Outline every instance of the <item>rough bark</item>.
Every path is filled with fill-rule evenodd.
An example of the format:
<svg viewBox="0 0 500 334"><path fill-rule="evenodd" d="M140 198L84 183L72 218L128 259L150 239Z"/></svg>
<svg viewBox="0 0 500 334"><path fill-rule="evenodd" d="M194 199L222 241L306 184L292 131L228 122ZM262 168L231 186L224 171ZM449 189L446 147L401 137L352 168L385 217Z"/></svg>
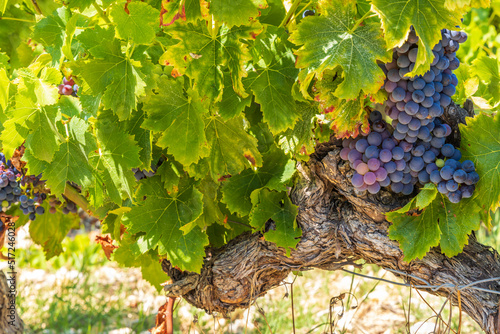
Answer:
<svg viewBox="0 0 500 334"><path fill-rule="evenodd" d="M390 240L387 234L390 223L385 220L384 212L403 206L409 198L383 190L377 195L356 193L348 179L352 170L339 157L339 142L333 141L319 146L308 163L297 166L301 177L291 193L292 200L299 208L298 223L304 233L297 247L288 258L285 251L264 240L261 233L248 233L241 235L220 249L207 249L207 254L201 274L180 271L172 267L168 261L162 261L163 268L174 281L165 288L169 296L181 296L193 305L210 313L218 312L224 314L238 308L246 308L257 298L276 286L280 285L292 270L307 270L313 268L328 270L337 270L357 260L408 273L421 278L433 285L446 284L462 285L493 277L500 277L500 261L497 251L478 243L472 234L462 254L451 258L441 254L439 248L434 248L421 260L406 262L397 242ZM460 292L462 309L468 314L489 334L498 333L498 313L499 295L471 289L464 289ZM448 109L444 119L454 128L451 140L458 145L461 136L456 125L472 113L469 103L466 110L453 106ZM425 291L438 295L451 297L452 303L457 304L457 293L451 288L442 288L436 291ZM495 281L477 285L482 288L500 291L500 283ZM423 284L417 279L401 277L416 285Z"/></svg>

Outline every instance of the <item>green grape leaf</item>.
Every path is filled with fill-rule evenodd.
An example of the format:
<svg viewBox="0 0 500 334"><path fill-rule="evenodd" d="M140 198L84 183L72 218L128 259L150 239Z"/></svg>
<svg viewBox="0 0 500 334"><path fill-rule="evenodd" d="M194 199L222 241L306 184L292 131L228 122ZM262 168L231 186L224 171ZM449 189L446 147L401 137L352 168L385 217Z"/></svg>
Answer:
<svg viewBox="0 0 500 334"><path fill-rule="evenodd" d="M265 0L238 0L234 1L230 0L212 0L210 3L210 12L215 18L215 19L224 23L230 27L248 24L252 19L256 19L260 14L260 10L266 8L267 4Z"/></svg>
<svg viewBox="0 0 500 334"><path fill-rule="evenodd" d="M26 94L34 94L36 97L36 103L41 106L56 104L59 97L57 86L62 80L62 75L58 69L50 67L43 67L38 76L34 71L27 69L20 69L18 73L22 79L19 85L19 91L26 92Z"/></svg>
<svg viewBox="0 0 500 334"><path fill-rule="evenodd" d="M254 166L262 166L262 158L260 153L257 148L257 139L248 134L244 128L244 121L242 117L238 117L225 121L219 116L212 116L207 118L206 122L205 131L208 143L211 148L209 157L209 161L212 177L215 181L224 176L237 174L247 167Z"/></svg>
<svg viewBox="0 0 500 334"><path fill-rule="evenodd" d="M467 98L471 98L477 91L479 87L479 78L471 75L470 65L466 64L461 64L459 68L453 72L457 76L458 82L456 89L456 93L453 97L454 102L458 105L463 105Z"/></svg>
<svg viewBox="0 0 500 334"><path fill-rule="evenodd" d="M441 0L410 0L406 1L404 6L402 7L389 0L371 0L373 9L381 19L387 45L389 49L402 45L406 40L410 27L413 26L418 37L419 37L417 57L414 68L410 75L414 76L425 74L429 69L434 57L432 50L435 45L441 40L441 29L447 28L452 29L461 24L460 19L464 13L463 10L458 8L454 10L445 6L445 3Z"/></svg>
<svg viewBox="0 0 500 334"><path fill-rule="evenodd" d="M55 106L46 106L38 110L32 117L28 118L26 123L32 132L27 136L25 146L34 155L39 159L47 162L51 162L55 153L59 146L62 136L60 136L55 124L58 113L58 108Z"/></svg>
<svg viewBox="0 0 500 334"><path fill-rule="evenodd" d="M94 178L93 173L93 169L89 164L88 157L90 153L97 149L94 137L87 131L89 126L85 121L74 116L67 125L67 130L65 140L60 144L59 148L55 153L52 162L48 163L38 159L27 150L23 158L29 163L27 164L30 174L35 175L43 173L47 186L51 189L51 193L58 196L64 193L66 186L66 181L73 182L81 186L83 191L91 186Z"/></svg>
<svg viewBox="0 0 500 334"><path fill-rule="evenodd" d="M371 24L355 25L356 9L356 1L330 1L324 0L319 3L318 11L321 15L305 17L290 36L293 42L301 47L297 52L297 67L306 69L309 78L316 76L321 81L325 70L333 70L338 67L342 67L344 79L335 92L336 96L343 99L350 99L358 97L362 90L365 94L376 93L384 83L385 76L375 60L390 61L391 57L387 51L378 26ZM308 85L309 80L305 80L301 85Z"/></svg>
<svg viewBox="0 0 500 334"><path fill-rule="evenodd" d="M117 25L116 29L119 37L126 40L130 39L137 44L150 44L155 37L155 32L159 24L159 18L160 12L146 3L140 2L127 3L128 14L125 10L122 3L115 4L111 10L110 15L113 21Z"/></svg>
<svg viewBox="0 0 500 334"><path fill-rule="evenodd" d="M296 221L296 217L298 213L298 207L293 204L285 192L281 192L271 191L267 189L261 189L252 193L252 201L253 207L250 216L250 224L254 227L260 230L264 230L267 220L272 219L275 224L275 228L270 230L264 234L266 240L276 243L278 247L284 247L288 257L290 254L290 248L295 248L301 235L301 231L297 226Z"/></svg>
<svg viewBox="0 0 500 334"><path fill-rule="evenodd" d="M37 215L35 220L30 222L29 229L31 239L37 244L42 246L46 255L46 258L49 259L60 254L63 251L61 243L71 229L79 226L80 219L78 215L65 215L60 212L56 212L55 214L51 214L47 213L43 215ZM46 212L49 210L47 202L44 206Z"/></svg>
<svg viewBox="0 0 500 334"><path fill-rule="evenodd" d="M187 22L195 22L199 19L202 19L202 7L204 16L208 16L208 10L200 5L203 3L199 0L170 0L172 1L162 2L162 10L160 18L160 26L169 26L173 24L180 19Z"/></svg>
<svg viewBox="0 0 500 334"><path fill-rule="evenodd" d="M114 38L114 32L113 28L105 29L97 27L94 29L88 29L78 35L77 39L95 58L90 60L82 61L75 64L72 68L76 74L82 77L88 84L95 95L101 94L103 91L102 102L104 107L113 110L119 117L121 121L130 117L132 110L136 108L137 98L144 94L145 83L141 77L141 72L136 63L123 54L121 50L120 41Z"/></svg>
<svg viewBox="0 0 500 334"><path fill-rule="evenodd" d="M203 230L205 231L207 227L215 223L222 224L225 218L219 207L220 200L219 195L219 185L208 177L205 177L199 184L197 188L203 195L203 213L196 220L181 227L181 229L185 234L190 232L195 226L199 226Z"/></svg>
<svg viewBox="0 0 500 334"><path fill-rule="evenodd" d="M475 59L470 69L472 75L477 76L482 83L487 87L482 97L489 101L490 105L496 105L500 103L500 68L498 59L487 57L488 56L483 56Z"/></svg>
<svg viewBox="0 0 500 334"><path fill-rule="evenodd" d="M463 159L467 159L473 161L480 179L473 194L477 204L481 209L481 215L484 222L489 226L491 223L490 210L494 211L499 207L500 197L500 168L499 164L500 158L500 140L497 134L500 130L500 113L493 115L483 114L477 115L473 118L467 118L467 126L460 124L460 132L462 137L460 150L463 155Z"/></svg>
<svg viewBox="0 0 500 334"><path fill-rule="evenodd" d="M125 131L134 136L134 138L140 148L139 157L142 164L138 168L149 170L151 170L152 154L152 140L151 131L140 128L146 116L145 111L140 107L139 110L135 111L132 115L130 119L125 122Z"/></svg>
<svg viewBox="0 0 500 334"><path fill-rule="evenodd" d="M140 263L141 271L143 278L156 288L157 292L160 293L163 289L161 284L166 282L169 280L169 276L162 270L161 261L156 254L152 255L150 251L137 258L137 262Z"/></svg>
<svg viewBox="0 0 500 334"><path fill-rule="evenodd" d="M82 115L83 110L81 102L79 98L68 95L61 95L61 96L57 104L62 115L66 118L70 118L76 116L76 117L85 118ZM88 109L84 110L88 112Z"/></svg>
<svg viewBox="0 0 500 334"><path fill-rule="evenodd" d="M471 7L479 8L480 7L486 8L490 6L490 0L445 0L445 8L447 8L451 10L462 9L467 9L467 10Z"/></svg>
<svg viewBox="0 0 500 334"><path fill-rule="evenodd" d="M315 143L315 137L313 130L315 123L314 119L318 112L318 108L316 104L300 102L297 102L297 108L302 118L296 123L293 129L289 129L280 136L279 143L281 147L286 153L290 153L299 157L305 157L314 152Z"/></svg>
<svg viewBox="0 0 500 334"><path fill-rule="evenodd" d="M226 72L224 75L224 87L222 95L221 101L216 104L216 107L220 116L225 120L235 117L241 114L242 111L251 104L252 100L252 95L248 95L248 96L244 98L238 95L234 90L231 84L231 78Z"/></svg>
<svg viewBox="0 0 500 334"><path fill-rule="evenodd" d="M204 130L204 124L202 116L206 111L203 107L195 91L185 92L180 81L170 80L165 76L160 78L159 87L162 87L158 95L150 95L142 108L147 112L147 116L142 125L143 128L156 132L160 132L161 136L156 144L161 147L169 149L169 153L173 155L177 161L186 166L198 161L200 157L206 156L206 140Z"/></svg>
<svg viewBox="0 0 500 334"><path fill-rule="evenodd" d="M29 133L29 129L26 121L38 111L38 105L32 99L33 95L28 92L22 91L15 94L15 106L12 106L7 109L6 115L10 118L3 123L4 128L0 136L2 142L3 152L7 157L11 157L13 153L25 140Z"/></svg>
<svg viewBox="0 0 500 334"><path fill-rule="evenodd" d="M146 195L146 199L139 205L132 207L131 211L124 215L123 224L128 227L128 232L133 234L143 232L142 241L150 250L157 247L160 255L167 254L168 258L172 265L177 266L182 270L200 272L205 254L204 248L208 243L208 237L197 225L188 234L183 234L181 228L195 220L202 214L203 208L202 194L190 183L180 186L178 192L170 194L164 188L159 175L142 181L140 195Z"/></svg>
<svg viewBox="0 0 500 334"><path fill-rule="evenodd" d="M417 258L423 258L431 247L440 246L441 252L450 257L454 256L461 252L468 241L468 235L474 230L479 228L480 221L478 213L479 209L471 199L464 199L458 204L453 204L443 195L439 193L434 185L429 183L404 208L386 213L387 220L393 223L389 229L389 238L398 241L405 256L405 261L410 261Z"/></svg>
<svg viewBox="0 0 500 334"><path fill-rule="evenodd" d="M205 21L199 21L195 24L191 23L182 24L176 23L168 31L179 43L169 47L159 62L174 66L178 73L185 74L194 79L195 87L202 98L207 97L211 100L220 101L223 90L223 70L226 66L230 72L233 88L236 93L243 97L247 97L241 79L247 75L244 64L250 59L247 43L243 41L253 39L263 28L257 23L248 26L234 27L230 29L224 26L213 37L209 32Z"/></svg>
<svg viewBox="0 0 500 334"><path fill-rule="evenodd" d="M141 163L139 156L140 149L132 136L122 130L116 116L109 111L101 111L98 115L96 126L96 134L99 150L90 154L89 159L91 163L99 173L103 180L108 194L112 201L120 206L123 198L133 198L133 189L136 183L132 168L140 167Z"/></svg>
<svg viewBox="0 0 500 334"><path fill-rule="evenodd" d="M1 110L5 111L5 108L6 110L9 99L9 95L10 81L5 68L0 68L0 110Z"/></svg>
<svg viewBox="0 0 500 334"><path fill-rule="evenodd" d="M168 192L177 191L179 182L181 177L181 173L183 173L182 166L178 163L172 159L173 160L168 159L168 160L163 162L157 169L156 174L160 176L165 188Z"/></svg>
<svg viewBox="0 0 500 334"><path fill-rule="evenodd" d="M252 169L247 169L238 174L231 177L225 181L222 190L223 196L222 201L227 204L227 208L232 212L236 212L242 217L248 215L252 209L251 195L254 190L264 187L266 187L272 190L282 191L286 190L286 184L291 178L295 171L295 166L293 161L280 150L273 146L269 152L263 158L263 166L255 171Z"/></svg>
<svg viewBox="0 0 500 334"><path fill-rule="evenodd" d="M4 14L7 7L8 1L9 0L0 0L0 14Z"/></svg>
<svg viewBox="0 0 500 334"><path fill-rule="evenodd" d="M35 26L33 38L44 45L46 50L52 57L52 63L54 64L58 63L62 55L61 51L63 46L65 36L66 26L67 23L70 18L71 13L68 9L61 7L48 16L39 21Z"/></svg>
<svg viewBox="0 0 500 334"><path fill-rule="evenodd" d="M93 0L67 0L63 3L69 8L78 8L82 12L93 4Z"/></svg>
<svg viewBox="0 0 500 334"><path fill-rule="evenodd" d="M296 109L296 103L292 93L292 87L297 78L298 71L295 67L295 58L293 54L291 43L286 42L287 34L283 28L278 28L269 26L264 34L258 35L252 54L259 54L261 58L257 63L256 71L250 73L248 77L244 79L245 86L251 89L255 96L255 101L261 105L264 120L268 125L273 134L281 132L293 127L300 116Z"/></svg>

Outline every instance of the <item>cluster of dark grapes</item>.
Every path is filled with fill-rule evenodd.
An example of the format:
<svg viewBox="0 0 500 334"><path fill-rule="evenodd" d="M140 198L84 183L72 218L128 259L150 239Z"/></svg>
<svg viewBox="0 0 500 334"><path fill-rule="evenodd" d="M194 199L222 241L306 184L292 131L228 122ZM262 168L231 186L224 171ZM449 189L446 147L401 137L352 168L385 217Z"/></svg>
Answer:
<svg viewBox="0 0 500 334"><path fill-rule="evenodd" d="M29 215L29 219L33 221L36 219L36 215L42 215L45 211L41 205L46 197L46 193L35 192L31 190L34 189L30 186L38 185L39 181L39 177L31 176L25 176L13 166L10 160L6 160L4 154L0 152L0 199L3 210L7 210L12 204L19 203L24 215ZM20 187L25 187L24 189Z"/></svg>
<svg viewBox="0 0 500 334"><path fill-rule="evenodd" d="M155 175L158 168L165 160L162 156L155 165L155 163L151 163L151 170L149 171L144 169L142 170L138 168L133 168L132 170L137 181L138 181L142 179L152 177Z"/></svg>
<svg viewBox="0 0 500 334"><path fill-rule="evenodd" d="M471 197L479 177L471 160L460 163L461 152L445 141L451 133L451 127L440 119L444 112L444 108L450 104L458 81L452 71L458 68L460 63L455 54L459 47L468 37L465 33L443 29L442 39L433 49L434 58L430 70L421 76L409 77L405 76L414 68L418 49L417 44L418 38L412 29L409 35L408 42L394 50L393 61L382 66L386 76L385 89L389 95L385 112L392 121L391 127L385 122L381 113L374 110L370 115L370 131L368 135L345 139L340 155L342 159L348 160L352 168L356 170L351 179L352 184L359 191L367 191L373 194L378 193L381 187L389 187L395 193L410 195L418 184L423 185L430 182L436 183L439 192L446 194L451 202L457 203L463 198Z"/></svg>
<svg viewBox="0 0 500 334"><path fill-rule="evenodd" d="M64 77L63 78L63 83L58 86L60 96L61 95L73 95L71 96L77 97L77 92L79 88L79 87L74 81L72 77L69 78L69 80Z"/></svg>
<svg viewBox="0 0 500 334"><path fill-rule="evenodd" d="M149 177L153 177L155 174L155 170L150 171L138 169L139 168L133 168L132 170L137 181Z"/></svg>

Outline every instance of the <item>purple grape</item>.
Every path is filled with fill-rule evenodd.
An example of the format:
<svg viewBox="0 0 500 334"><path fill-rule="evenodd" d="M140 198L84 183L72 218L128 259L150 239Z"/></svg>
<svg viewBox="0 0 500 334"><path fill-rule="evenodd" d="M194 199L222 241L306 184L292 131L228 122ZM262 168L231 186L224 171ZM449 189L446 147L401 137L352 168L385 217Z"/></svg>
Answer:
<svg viewBox="0 0 500 334"><path fill-rule="evenodd" d="M392 150L395 146L396 144L392 138L386 138L382 143L382 147L383 149Z"/></svg>
<svg viewBox="0 0 500 334"><path fill-rule="evenodd" d="M380 167L375 173L377 181L382 181L386 179L388 175L387 170L382 167Z"/></svg>
<svg viewBox="0 0 500 334"><path fill-rule="evenodd" d="M421 184L425 184L429 182L430 181L430 177L426 170L421 170L418 174L418 179Z"/></svg>
<svg viewBox="0 0 500 334"><path fill-rule="evenodd" d="M419 90L423 89L424 88L426 84L425 80L421 78L418 78L413 81L413 85L414 89Z"/></svg>
<svg viewBox="0 0 500 334"><path fill-rule="evenodd" d="M425 163L428 164L433 163L434 160L435 162L436 156L432 151L426 151L423 155L422 157Z"/></svg>
<svg viewBox="0 0 500 334"><path fill-rule="evenodd" d="M348 154L348 160L352 163L357 160L361 160L362 158L362 154L356 150L354 149L352 149Z"/></svg>
<svg viewBox="0 0 500 334"><path fill-rule="evenodd" d="M396 162L392 161L390 161L384 164L384 169L388 172L386 173L390 174L396 171Z"/></svg>
<svg viewBox="0 0 500 334"><path fill-rule="evenodd" d="M354 173L353 177L351 179L351 183L356 187L360 187L364 184L364 180L363 176L357 173Z"/></svg>
<svg viewBox="0 0 500 334"><path fill-rule="evenodd" d="M467 174L467 178L465 182L466 185L471 185L476 184L479 180L479 176L477 172L473 171L468 173Z"/></svg>
<svg viewBox="0 0 500 334"><path fill-rule="evenodd" d="M415 63L416 61L417 56L418 52L418 48L411 48L413 49L409 50L408 54L408 58L411 62Z"/></svg>
<svg viewBox="0 0 500 334"><path fill-rule="evenodd" d="M406 154L406 152L410 152L412 150L413 146L413 145L405 141L401 141L399 144L399 145L403 150Z"/></svg>
<svg viewBox="0 0 500 334"><path fill-rule="evenodd" d="M451 84L447 86L444 86L443 91L443 93L449 96L450 97L454 95L456 91L456 89L454 85Z"/></svg>
<svg viewBox="0 0 500 334"><path fill-rule="evenodd" d="M453 179L458 183L464 183L467 177L467 173L464 170L460 169L458 170L456 170L453 175Z"/></svg>
<svg viewBox="0 0 500 334"><path fill-rule="evenodd" d="M396 130L401 133L407 133L409 129L407 124L405 124L398 122L396 126Z"/></svg>
<svg viewBox="0 0 500 334"><path fill-rule="evenodd" d="M390 174L389 176L391 180L391 182L396 182L394 183L400 182L403 178L404 173L401 171L397 171L395 172Z"/></svg>
<svg viewBox="0 0 500 334"><path fill-rule="evenodd" d="M427 126L422 126L419 130L418 134L417 135L418 138L424 140L428 139L428 142L430 142L431 138L431 133Z"/></svg>
<svg viewBox="0 0 500 334"><path fill-rule="evenodd" d="M433 170L430 174L430 181L436 184L440 183L442 180L441 176L440 175L440 171L438 170Z"/></svg>
<svg viewBox="0 0 500 334"><path fill-rule="evenodd" d="M412 170L418 172L422 170L424 168L425 164L422 158L420 157L413 157L410 162L409 165L411 169Z"/></svg>
<svg viewBox="0 0 500 334"><path fill-rule="evenodd" d="M348 155L351 150L348 148L343 148L340 152L340 157L344 160L348 160Z"/></svg>
<svg viewBox="0 0 500 334"><path fill-rule="evenodd" d="M378 158L379 154L379 150L377 146L371 145L372 146L368 146L365 151L365 154L368 159L374 158Z"/></svg>
<svg viewBox="0 0 500 334"><path fill-rule="evenodd" d="M464 185L460 187L460 189L462 193L462 198L468 198L472 197L473 193L475 189L475 186L473 185Z"/></svg>
<svg viewBox="0 0 500 334"><path fill-rule="evenodd" d="M381 161L385 163L389 162L392 158L392 155L391 150L386 149L382 149L380 152L379 157Z"/></svg>
<svg viewBox="0 0 500 334"><path fill-rule="evenodd" d="M380 160L379 160L375 158L371 158L373 159L369 159L367 164L368 168L372 171L375 171L379 169L380 165Z"/></svg>
<svg viewBox="0 0 500 334"><path fill-rule="evenodd" d="M444 88L444 86L448 86L451 82L452 78L450 77L452 76L446 73L443 73L442 76L441 84L442 84Z"/></svg>
<svg viewBox="0 0 500 334"><path fill-rule="evenodd" d="M459 203L462 198L462 194L460 190L456 190L456 191L447 193L447 196L450 201L450 202L455 203Z"/></svg>
<svg viewBox="0 0 500 334"><path fill-rule="evenodd" d="M446 184L446 188L447 188L449 192L453 192L457 190L459 186L457 182L456 182L452 179L450 180L448 180Z"/></svg>
<svg viewBox="0 0 500 334"><path fill-rule="evenodd" d="M404 185L403 184L399 182L396 182L391 184L391 188L392 192L397 193L395 194L400 193L401 193L404 187Z"/></svg>
<svg viewBox="0 0 500 334"><path fill-rule="evenodd" d="M450 144L444 144L441 149L441 152L443 156L448 157L452 157L455 152L455 148Z"/></svg>
<svg viewBox="0 0 500 334"><path fill-rule="evenodd" d="M386 122L382 120L377 120L379 121L375 121L372 126L372 129L377 132L380 133L384 132L385 129L386 131Z"/></svg>
<svg viewBox="0 0 500 334"><path fill-rule="evenodd" d="M382 115L379 111L375 110L374 110L370 113L369 118L372 122L376 122L377 121L382 120Z"/></svg>
<svg viewBox="0 0 500 334"><path fill-rule="evenodd" d="M416 103L420 103L424 100L425 96L426 96L422 90L415 90L412 94L412 100Z"/></svg>
<svg viewBox="0 0 500 334"><path fill-rule="evenodd" d="M414 115L418 112L419 108L419 106L416 102L412 101L409 101L405 106L405 112L409 115Z"/></svg>
<svg viewBox="0 0 500 334"><path fill-rule="evenodd" d="M363 175L364 183L368 185L368 186L374 184L376 181L376 175L372 172L368 172L364 176Z"/></svg>
<svg viewBox="0 0 500 334"><path fill-rule="evenodd" d="M462 162L462 167L464 171L468 173L474 171L475 171L475 167L473 162L470 160L466 160Z"/></svg>
<svg viewBox="0 0 500 334"><path fill-rule="evenodd" d="M448 190L446 186L446 181L443 181L439 182L437 186L437 190L442 194L447 194L448 192Z"/></svg>
<svg viewBox="0 0 500 334"><path fill-rule="evenodd" d="M376 132L373 132L369 134L367 138L367 142L372 146L379 146L382 142L382 138L380 134Z"/></svg>
<svg viewBox="0 0 500 334"><path fill-rule="evenodd" d="M379 181L377 182L379 183L381 187L386 187L390 185L391 183L390 179L388 177L384 179L385 180Z"/></svg>
<svg viewBox="0 0 500 334"><path fill-rule="evenodd" d="M366 163L362 162L355 167L355 168L358 174L359 173L360 175L364 175L369 171L369 167Z"/></svg>
<svg viewBox="0 0 500 334"><path fill-rule="evenodd" d="M434 100L432 96L430 97L425 97L425 99L421 102L421 106L426 107L424 108L429 108L434 104Z"/></svg>
<svg viewBox="0 0 500 334"><path fill-rule="evenodd" d="M420 129L421 125L421 123L419 119L415 118L413 118L408 125L409 129L414 130L416 131Z"/></svg>
<svg viewBox="0 0 500 334"><path fill-rule="evenodd" d="M364 139L360 139L356 142L355 147L356 150L361 153L364 153L366 149L369 145L366 139L362 138Z"/></svg>
<svg viewBox="0 0 500 334"><path fill-rule="evenodd" d="M461 150L455 149L454 153L451 158L452 159L457 160L455 161L459 161L462 157L462 155L460 151Z"/></svg>
<svg viewBox="0 0 500 334"><path fill-rule="evenodd" d="M402 68L408 67L410 65L410 61L406 55L401 55L397 60L397 65Z"/></svg>
<svg viewBox="0 0 500 334"><path fill-rule="evenodd" d="M405 112L400 112L398 116L398 121L403 124L409 124L412 119L412 117L408 114Z"/></svg>
<svg viewBox="0 0 500 334"><path fill-rule="evenodd" d="M411 152L413 156L418 157L420 157L424 155L425 151L425 147L422 145L418 145L413 148Z"/></svg>
<svg viewBox="0 0 500 334"><path fill-rule="evenodd" d="M387 78L389 81L397 83L397 82L401 80L401 77L398 69L396 68L391 68L387 73Z"/></svg>
<svg viewBox="0 0 500 334"><path fill-rule="evenodd" d="M368 185L367 189L369 193L373 194L377 194L380 190L381 188L378 182L376 182L371 185Z"/></svg>
<svg viewBox="0 0 500 334"><path fill-rule="evenodd" d="M404 151L401 147L397 146L399 147L394 147L392 150L392 155L395 160L398 160L403 159L405 151L404 153Z"/></svg>
<svg viewBox="0 0 500 334"><path fill-rule="evenodd" d="M443 180L448 180L452 179L453 173L454 173L454 169L450 166L444 166L440 171L440 175Z"/></svg>
<svg viewBox="0 0 500 334"><path fill-rule="evenodd" d="M435 137L433 139L432 137L431 143L432 147L439 149L442 148L445 142L445 138L441 138Z"/></svg>
<svg viewBox="0 0 500 334"><path fill-rule="evenodd" d="M409 184L405 184L403 188L402 193L404 195L409 195L413 193L414 187L412 183L407 183Z"/></svg>

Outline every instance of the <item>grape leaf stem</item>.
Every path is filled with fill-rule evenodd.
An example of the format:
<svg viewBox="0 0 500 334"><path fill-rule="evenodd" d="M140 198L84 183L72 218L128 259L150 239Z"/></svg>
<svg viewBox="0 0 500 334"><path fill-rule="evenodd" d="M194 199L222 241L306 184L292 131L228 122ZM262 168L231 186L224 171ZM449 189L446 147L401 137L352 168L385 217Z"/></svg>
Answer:
<svg viewBox="0 0 500 334"><path fill-rule="evenodd" d="M285 17L279 26L280 28L287 25L293 14L294 14L301 2L301 0L295 0L292 5L290 9L288 11Z"/></svg>
<svg viewBox="0 0 500 334"><path fill-rule="evenodd" d="M106 23L111 24L111 22L102 9L97 3L98 2L94 1L92 3L94 7L98 13L99 15Z"/></svg>
<svg viewBox="0 0 500 334"><path fill-rule="evenodd" d="M370 17L372 17L376 15L375 13L371 13L370 11L367 11L361 18L356 21L354 25L349 31L352 34L359 26L364 20Z"/></svg>

